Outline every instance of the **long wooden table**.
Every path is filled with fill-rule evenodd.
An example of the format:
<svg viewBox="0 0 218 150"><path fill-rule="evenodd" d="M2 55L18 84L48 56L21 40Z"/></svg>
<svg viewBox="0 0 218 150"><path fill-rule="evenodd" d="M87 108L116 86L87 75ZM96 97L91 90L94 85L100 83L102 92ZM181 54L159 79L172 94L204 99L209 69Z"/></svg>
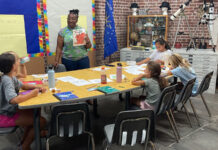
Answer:
<svg viewBox="0 0 218 150"><path fill-rule="evenodd" d="M47 91L46 93L41 94L36 97L29 99L29 100L19 104L19 109L34 109L34 128L35 132L36 150L40 150L41 148L40 135L39 123L40 124L39 120L40 116L40 108L43 106L49 106L64 103L64 104L69 103L80 102L88 100L93 100L94 102L93 109L95 116L98 116L97 109L97 98L106 96L105 95L105 94L101 92L97 91L88 91L89 88L95 86L95 87L100 86L110 86L119 90L121 91L115 94L119 94L124 93L126 94L125 99L125 109L127 110L129 107L130 95L130 91L141 88L143 88L139 86L135 86L131 84L132 79L136 77L138 75L133 75L126 72L123 69L122 73L127 77L121 82L123 83L117 83L115 79L113 82L109 82L106 84L93 84L82 86L76 86L70 83L64 82L63 82L59 80L56 82L56 88L61 90L61 92L72 91L76 96L77 94L78 98L71 100L61 102L55 97L54 97L52 92L48 90ZM88 69L78 70L74 71L58 73L55 74L55 78L69 76L75 77L76 78L88 80L93 79L100 79L101 73L100 71L94 71L92 67ZM106 70L107 77L108 79L110 74L116 74L116 66L117 62L113 63L114 67L104 66L107 68L110 70ZM29 76L24 80L28 81L39 80L37 77L37 79L32 76ZM123 62L122 64L124 68L126 64L126 63ZM98 68L100 67L95 67Z"/></svg>
<svg viewBox="0 0 218 150"><path fill-rule="evenodd" d="M61 90L61 92L69 91L73 91L74 94L78 96L78 98L72 100L68 100L67 102L69 103L80 102L88 100L94 100L94 106L93 104L95 116L96 114L97 116L97 98L106 96L105 95L105 94L101 92L97 91L88 91L89 88L93 86L105 86L107 85L117 89L120 90L119 94L124 93L126 94L125 101L125 109L129 109L130 91L142 88L139 86L135 86L131 84L131 80L137 76L128 73L124 71L121 72L127 77L121 82L123 83L116 83L115 79L113 82L109 82L106 84L93 84L82 86L76 86L70 83L64 82L58 80L56 84L56 88ZM66 103L66 101L61 102L55 97L54 97L52 92L48 90L47 91L47 92L39 95L36 97L29 99L29 100L19 104L19 109L34 109L34 124L35 134L36 146L36 150L40 150L41 149L40 138L39 120L40 114L40 107L45 106L49 106L57 104ZM71 76L76 78L88 80L93 79L100 79L101 72L99 71L94 71L92 67L88 69L78 70L74 71L58 73L55 74L55 78L67 76ZM116 67L112 67L104 66L111 69L107 70L106 71L106 72L108 79L110 74L116 74ZM27 81L38 80L32 76L28 76L25 80ZM122 66L126 66L124 62Z"/></svg>

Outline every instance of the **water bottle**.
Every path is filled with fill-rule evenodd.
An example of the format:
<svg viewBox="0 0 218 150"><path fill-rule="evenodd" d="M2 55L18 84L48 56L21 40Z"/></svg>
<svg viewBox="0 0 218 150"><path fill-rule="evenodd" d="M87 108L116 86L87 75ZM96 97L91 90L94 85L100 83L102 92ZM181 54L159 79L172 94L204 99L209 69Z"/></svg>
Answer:
<svg viewBox="0 0 218 150"><path fill-rule="evenodd" d="M121 83L122 81L122 64L121 63L117 63L116 75L116 79L117 83Z"/></svg>
<svg viewBox="0 0 218 150"><path fill-rule="evenodd" d="M152 44L152 48L153 50L156 49L155 42L155 40L153 40Z"/></svg>
<svg viewBox="0 0 218 150"><path fill-rule="evenodd" d="M30 61L30 58L27 56L28 57L24 57L20 59L20 63L23 64Z"/></svg>
<svg viewBox="0 0 218 150"><path fill-rule="evenodd" d="M51 88L55 88L55 74L54 70L52 66L49 66L48 75L48 76L49 90Z"/></svg>
<svg viewBox="0 0 218 150"><path fill-rule="evenodd" d="M107 78L105 68L106 67L102 67L101 70L101 84L106 84L107 82Z"/></svg>

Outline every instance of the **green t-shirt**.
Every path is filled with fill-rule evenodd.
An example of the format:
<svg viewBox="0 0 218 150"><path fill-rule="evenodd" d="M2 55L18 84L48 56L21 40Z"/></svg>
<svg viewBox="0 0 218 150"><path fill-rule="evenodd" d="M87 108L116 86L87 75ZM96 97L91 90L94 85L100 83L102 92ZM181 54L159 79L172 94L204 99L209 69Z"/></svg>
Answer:
<svg viewBox="0 0 218 150"><path fill-rule="evenodd" d="M72 60L74 61L79 60L87 56L87 52L88 54L86 47L85 49L85 45L79 46L74 46L73 43L73 30L83 29L82 27L78 26L77 26L73 29L72 29L68 27L66 27L64 28L59 31L59 35L64 38L63 55L62 57L66 59Z"/></svg>
<svg viewBox="0 0 218 150"><path fill-rule="evenodd" d="M156 110L158 106L158 102L161 92L160 87L158 81L155 80L151 78L144 78L142 79L145 83L146 99L144 100L147 102L152 106L153 106L155 110Z"/></svg>

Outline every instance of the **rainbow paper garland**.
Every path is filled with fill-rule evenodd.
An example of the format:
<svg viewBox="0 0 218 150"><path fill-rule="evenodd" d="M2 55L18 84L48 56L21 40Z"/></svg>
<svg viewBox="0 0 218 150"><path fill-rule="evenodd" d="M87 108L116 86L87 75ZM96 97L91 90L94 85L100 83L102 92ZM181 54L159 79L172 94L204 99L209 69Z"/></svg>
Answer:
<svg viewBox="0 0 218 150"><path fill-rule="evenodd" d="M42 16L40 4L40 0L37 0L37 7L38 21L38 26L39 34L39 38L40 52L41 52L45 51L43 49L43 40L42 25Z"/></svg>
<svg viewBox="0 0 218 150"><path fill-rule="evenodd" d="M43 29L42 24L42 17L41 4L40 0L37 0L37 6L38 22L39 38L40 53L29 54L29 57L37 57L44 56L44 52L45 54L43 47L43 36L42 27ZM44 17L45 31L46 47L47 56L50 56L55 54L56 53L50 52L49 47L49 41L48 26L47 11L46 4L46 0L42 0L43 6L42 4L43 8Z"/></svg>
<svg viewBox="0 0 218 150"><path fill-rule="evenodd" d="M48 26L48 22L47 11L46 0L43 0L43 4L44 16L45 30L45 34L46 38L45 36L46 42L46 47L47 53L50 53L49 43L49 39Z"/></svg>
<svg viewBox="0 0 218 150"><path fill-rule="evenodd" d="M93 47L91 48L92 52L94 50L96 50L96 34L95 21L95 0L92 0L92 8L93 22Z"/></svg>

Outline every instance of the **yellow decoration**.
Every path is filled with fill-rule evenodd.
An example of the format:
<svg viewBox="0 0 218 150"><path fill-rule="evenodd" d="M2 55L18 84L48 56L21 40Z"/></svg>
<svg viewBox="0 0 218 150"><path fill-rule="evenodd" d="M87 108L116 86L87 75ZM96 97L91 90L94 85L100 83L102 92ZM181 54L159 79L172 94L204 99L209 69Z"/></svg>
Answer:
<svg viewBox="0 0 218 150"><path fill-rule="evenodd" d="M78 25L82 27L87 31L87 16L79 16L79 18L77 24ZM61 16L61 28L63 28L67 26L67 15L65 16Z"/></svg>
<svg viewBox="0 0 218 150"><path fill-rule="evenodd" d="M0 53L2 53L8 51L13 51L15 52L21 57L27 56L26 36L25 33L24 16L22 15L0 15Z"/></svg>

